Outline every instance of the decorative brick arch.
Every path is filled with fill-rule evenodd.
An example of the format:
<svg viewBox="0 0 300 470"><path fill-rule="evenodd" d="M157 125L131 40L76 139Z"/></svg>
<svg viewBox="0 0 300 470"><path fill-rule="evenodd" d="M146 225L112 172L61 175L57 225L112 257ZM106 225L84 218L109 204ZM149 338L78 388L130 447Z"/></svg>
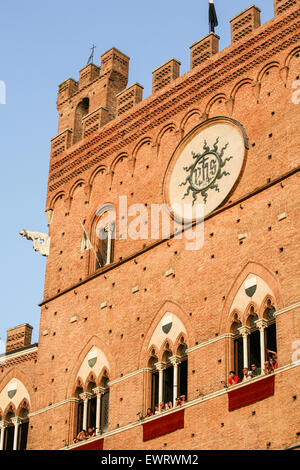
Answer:
<svg viewBox="0 0 300 470"><path fill-rule="evenodd" d="M164 135L168 132L173 131L177 132L177 126L175 123L171 122L166 125L161 129L160 130L155 139L153 145L155 147L157 147L157 156L159 156L159 152L161 144L162 139Z"/></svg>
<svg viewBox="0 0 300 470"><path fill-rule="evenodd" d="M210 99L206 106L205 111L205 113L208 117L209 115L212 107L217 101L221 100L225 103L227 99L227 97L224 93L220 93L214 96L214 97Z"/></svg>
<svg viewBox="0 0 300 470"><path fill-rule="evenodd" d="M84 387L84 391L88 391L88 386L90 382L94 382L97 386L97 378L94 372L92 371L91 371L88 376L85 382Z"/></svg>
<svg viewBox="0 0 300 470"><path fill-rule="evenodd" d="M166 351L169 351L172 355L176 354L174 353L174 349L173 342L168 338L166 338L163 343L159 351L158 356L159 361L160 363L163 359L163 356Z"/></svg>
<svg viewBox="0 0 300 470"><path fill-rule="evenodd" d="M181 320L186 329L187 333L187 346L194 344L195 340L194 333L187 315L181 308L178 304L170 301L165 301L158 311L151 324L146 335L140 352L139 359L139 368L145 367L145 362L147 365L149 358L149 351L156 348L153 344L149 350L149 344L152 336L158 324L167 311L171 312Z"/></svg>
<svg viewBox="0 0 300 470"><path fill-rule="evenodd" d="M187 344L187 340L186 335L184 332L180 332L175 342L174 343L173 350L173 354L176 355L179 347L183 344ZM184 340L184 342L181 341L182 337Z"/></svg>
<svg viewBox="0 0 300 470"><path fill-rule="evenodd" d="M82 179L77 180L71 187L69 191L68 197L73 197L74 193L78 187L81 187L85 185L86 183L86 181L85 180L81 178Z"/></svg>
<svg viewBox="0 0 300 470"><path fill-rule="evenodd" d="M140 149L145 145L150 145L152 142L152 138L148 136L146 136L137 143L134 148L132 152L132 157L135 161L137 156L137 155Z"/></svg>
<svg viewBox="0 0 300 470"><path fill-rule="evenodd" d="M188 120L192 117L196 115L200 116L199 117L199 124L201 121L202 115L201 111L197 108L191 110L187 113L185 115L181 121L179 128L180 128L181 136L183 137L185 131L185 127Z"/></svg>
<svg viewBox="0 0 300 470"><path fill-rule="evenodd" d="M15 406L11 401L6 407L4 411L3 418L5 420L6 420L7 414L11 412L15 415L13 416L17 416L17 411Z"/></svg>
<svg viewBox="0 0 300 470"><path fill-rule="evenodd" d="M109 173L113 173L114 174L116 166L117 166L120 161L121 163L124 159L128 159L129 157L127 152L123 152L119 154L112 162L109 169Z"/></svg>
<svg viewBox="0 0 300 470"><path fill-rule="evenodd" d="M227 333L230 329L231 324L230 322L231 318L231 314L230 310L234 299L240 287L250 273L251 274L256 275L262 278L270 287L275 295L276 301L278 308L283 308L283 302L280 285L278 281L272 273L272 272L262 265L253 261L249 261L243 269L237 276L228 293L221 313L219 325L219 334L223 334Z"/></svg>
<svg viewBox="0 0 300 470"><path fill-rule="evenodd" d="M20 416L20 413L22 409L26 408L29 414L30 412L30 405L27 399L25 398L23 399L22 399L18 407L17 412L17 416Z"/></svg>
<svg viewBox="0 0 300 470"><path fill-rule="evenodd" d="M54 210L55 205L56 203L59 199L63 199L66 195L65 191L60 191L54 195L50 202L49 207L45 210Z"/></svg>
<svg viewBox="0 0 300 470"><path fill-rule="evenodd" d="M110 372L107 368L107 367L104 366L98 377L97 382L96 382L98 386L101 386L102 381L105 377L109 379L108 380L110 379Z"/></svg>
<svg viewBox="0 0 300 470"><path fill-rule="evenodd" d="M78 373L84 359L91 349L92 347L96 347L101 350L102 350L105 355L106 356L110 366L109 377L115 377L115 362L113 357L107 345L97 336L93 336L78 354L76 358L74 359L72 368L69 376L68 385L67 385L65 398L71 397L74 390L74 384L77 383Z"/></svg>
<svg viewBox="0 0 300 470"><path fill-rule="evenodd" d="M84 384L82 379L80 378L82 377L78 377L73 387L72 392L72 397L76 396L75 395L76 389L78 388L82 388L83 391L85 391L84 388Z"/></svg>
<svg viewBox="0 0 300 470"><path fill-rule="evenodd" d="M275 310L277 310L277 307L276 300L272 295L268 294L268 296L267 294L261 304L259 312L259 316L260 318L264 318L264 315L265 311L268 306L268 301L270 301L271 305L274 306Z"/></svg>
<svg viewBox="0 0 300 470"><path fill-rule="evenodd" d="M233 99L235 99L236 95L241 88L246 85L253 85L253 79L249 78L244 78L236 83L233 88L230 94L230 97Z"/></svg>
<svg viewBox="0 0 300 470"><path fill-rule="evenodd" d="M257 82L261 83L261 82L267 71L268 71L273 68L277 68L279 71L280 67L280 63L277 61L273 61L267 64L258 72L257 77Z"/></svg>
<svg viewBox="0 0 300 470"><path fill-rule="evenodd" d="M102 164L98 166L94 169L94 170L90 175L90 176L88 180L88 184L92 185L94 181L94 180L99 173L103 174L107 174L108 172L108 170L106 166Z"/></svg>
<svg viewBox="0 0 300 470"><path fill-rule="evenodd" d="M245 325L247 324L249 318L252 314L252 308L254 313L255 314L259 315L259 307L255 302L251 301L250 301L242 315L242 324Z"/></svg>

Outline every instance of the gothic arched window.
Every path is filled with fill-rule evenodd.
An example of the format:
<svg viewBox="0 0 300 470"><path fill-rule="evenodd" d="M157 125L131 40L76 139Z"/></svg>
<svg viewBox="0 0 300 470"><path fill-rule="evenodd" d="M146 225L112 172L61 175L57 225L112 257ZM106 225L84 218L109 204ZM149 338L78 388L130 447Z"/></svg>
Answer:
<svg viewBox="0 0 300 470"><path fill-rule="evenodd" d="M87 115L89 112L89 100L88 98L84 98L77 106L75 113L74 132L73 142L74 144L81 140L82 136L82 121L83 117Z"/></svg>

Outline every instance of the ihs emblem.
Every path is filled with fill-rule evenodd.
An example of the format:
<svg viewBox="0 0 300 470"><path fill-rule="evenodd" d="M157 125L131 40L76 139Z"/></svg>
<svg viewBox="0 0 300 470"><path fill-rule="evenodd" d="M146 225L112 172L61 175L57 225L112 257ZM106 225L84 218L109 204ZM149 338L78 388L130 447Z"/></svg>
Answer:
<svg viewBox="0 0 300 470"><path fill-rule="evenodd" d="M189 183L187 190L182 199L185 199L192 191L193 199L192 205L194 205L198 194L200 193L206 203L208 195L207 192L211 189L215 189L218 193L220 190L218 184L218 180L225 176L230 175L230 173L222 170L228 161L232 159L232 156L222 159L225 151L229 144L228 143L219 151L218 145L219 137L218 137L212 149L207 144L205 139L203 148L204 152L201 154L192 152L192 156L195 161L190 167L184 167L184 171L189 172L189 175L184 182L178 186L184 186Z"/></svg>

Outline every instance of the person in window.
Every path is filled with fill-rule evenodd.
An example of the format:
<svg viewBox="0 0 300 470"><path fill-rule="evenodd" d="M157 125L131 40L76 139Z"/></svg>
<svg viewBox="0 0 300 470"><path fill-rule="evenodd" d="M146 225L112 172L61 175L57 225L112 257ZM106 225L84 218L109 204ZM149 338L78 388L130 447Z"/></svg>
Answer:
<svg viewBox="0 0 300 470"><path fill-rule="evenodd" d="M272 358L275 360L276 363L277 359L277 353L274 351L268 349L266 350L269 360Z"/></svg>
<svg viewBox="0 0 300 470"><path fill-rule="evenodd" d="M74 443L76 443L82 441L86 439L86 434L84 430L81 430L78 434L76 438L74 439Z"/></svg>
<svg viewBox="0 0 300 470"><path fill-rule="evenodd" d="M278 362L273 358L272 357L269 361L269 367L271 372L278 368Z"/></svg>
<svg viewBox="0 0 300 470"><path fill-rule="evenodd" d="M149 408L148 407L146 417L150 417L153 416L152 410Z"/></svg>
<svg viewBox="0 0 300 470"><path fill-rule="evenodd" d="M176 397L175 407L180 406L181 406L181 401L179 397L177 399Z"/></svg>
<svg viewBox="0 0 300 470"><path fill-rule="evenodd" d="M95 437L95 435L94 428L90 427L88 429L87 438Z"/></svg>
<svg viewBox="0 0 300 470"><path fill-rule="evenodd" d="M240 383L240 379L238 375L236 375L235 371L230 371L229 373L229 377L228 381L229 385L234 385L238 383Z"/></svg>
<svg viewBox="0 0 300 470"><path fill-rule="evenodd" d="M180 397L181 405L185 404L186 402L186 396L185 395L181 395Z"/></svg>
<svg viewBox="0 0 300 470"><path fill-rule="evenodd" d="M173 405L171 401L169 401L168 404L167 403L169 409L172 409L173 407Z"/></svg>
<svg viewBox="0 0 300 470"><path fill-rule="evenodd" d="M264 364L264 371L263 369L264 375L268 375L270 372L270 366L269 361L266 361Z"/></svg>
<svg viewBox="0 0 300 470"><path fill-rule="evenodd" d="M242 382L245 382L252 379L252 374L249 370L248 368L244 368L243 371L243 377Z"/></svg>
<svg viewBox="0 0 300 470"><path fill-rule="evenodd" d="M158 406L155 406L155 410L154 414L156 415L159 414L159 410Z"/></svg>
<svg viewBox="0 0 300 470"><path fill-rule="evenodd" d="M261 369L256 366L256 364L252 364L251 367L252 376L255 377L259 376L260 374L261 376Z"/></svg>
<svg viewBox="0 0 300 470"><path fill-rule="evenodd" d="M161 412L165 411L165 403L161 402L160 405L160 410Z"/></svg>

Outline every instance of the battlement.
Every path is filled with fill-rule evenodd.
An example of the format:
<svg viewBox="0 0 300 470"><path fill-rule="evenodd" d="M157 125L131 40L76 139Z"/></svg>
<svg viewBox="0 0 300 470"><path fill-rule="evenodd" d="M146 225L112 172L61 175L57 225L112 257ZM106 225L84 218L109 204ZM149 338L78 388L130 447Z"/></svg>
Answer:
<svg viewBox="0 0 300 470"><path fill-rule="evenodd" d="M261 26L261 20L260 16L261 10L253 5L248 8L240 13L230 20L231 24L231 39L233 43L242 39L246 36L253 32L253 30Z"/></svg>
<svg viewBox="0 0 300 470"><path fill-rule="evenodd" d="M59 121L58 134L52 141L51 158L56 158L68 150L71 146L92 135L98 131L110 121L130 111L143 100L143 86L137 83L130 85L127 89L130 57L113 47L101 55L101 66L90 63L80 70L78 81L70 78L61 83L58 90L57 108L59 112ZM245 41L261 26L261 11L256 5L252 5L230 20L231 28L231 44L228 48L237 46L240 42ZM226 51L219 51L219 43L220 37L214 33L210 33L190 46L190 70L194 70L213 60L216 61ZM172 58L152 72L152 95L154 96L171 86L174 81L180 77L180 62L176 59ZM275 18L300 5L300 0L274 0Z"/></svg>

